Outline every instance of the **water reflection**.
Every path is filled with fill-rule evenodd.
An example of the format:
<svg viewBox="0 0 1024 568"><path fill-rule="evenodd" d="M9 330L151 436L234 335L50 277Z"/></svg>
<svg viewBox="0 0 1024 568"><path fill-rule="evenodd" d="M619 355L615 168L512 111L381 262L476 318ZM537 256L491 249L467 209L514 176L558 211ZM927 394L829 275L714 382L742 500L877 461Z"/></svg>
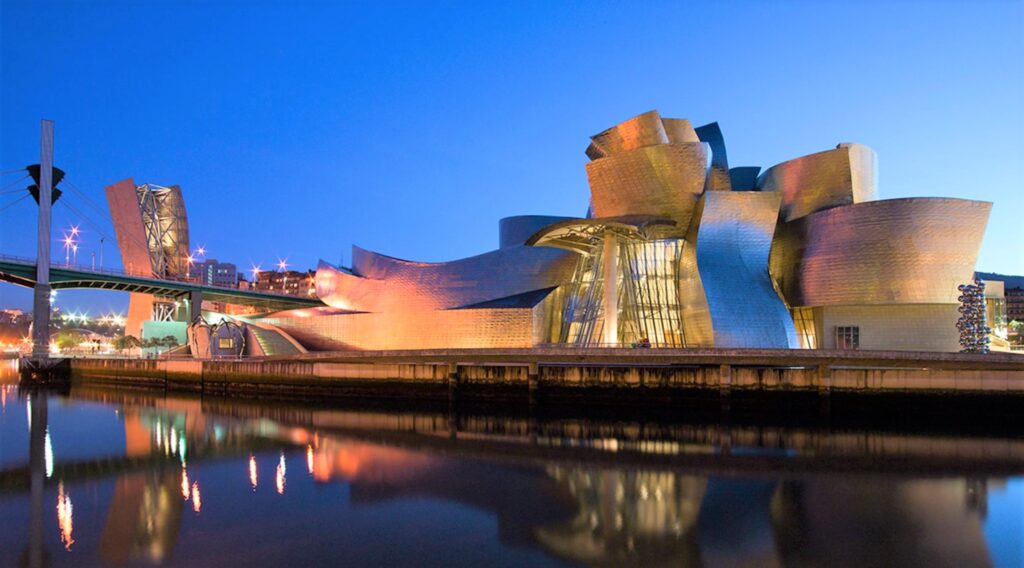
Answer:
<svg viewBox="0 0 1024 568"><path fill-rule="evenodd" d="M1024 436L1014 430L991 436L894 430L841 430L748 423L646 421L639 419L552 418L349 410L76 389L55 406L45 393L21 393L4 387L6 395L26 397L25 405L4 406L4 437L13 432L6 413L25 411L30 441L27 459L0 472L0 550L26 550L25 565L66 563L137 564L446 564L442 558L468 564L638 566L717 566L1011 565L1022 561L1012 542L991 535L1013 534L1012 513L1024 518L1024 502L1011 504L1011 520L986 518L993 493L1006 494L1006 480L1024 487ZM100 450L85 459L61 459L68 432L90 427L66 412L87 401L115 410L123 435L123 450L112 456ZM258 492L258 465L273 466L273 490ZM20 499L28 504L29 531L19 532L22 520L8 511ZM307 475L287 477L289 457L304 462ZM0 564L23 562L9 552L0 552Z"/></svg>

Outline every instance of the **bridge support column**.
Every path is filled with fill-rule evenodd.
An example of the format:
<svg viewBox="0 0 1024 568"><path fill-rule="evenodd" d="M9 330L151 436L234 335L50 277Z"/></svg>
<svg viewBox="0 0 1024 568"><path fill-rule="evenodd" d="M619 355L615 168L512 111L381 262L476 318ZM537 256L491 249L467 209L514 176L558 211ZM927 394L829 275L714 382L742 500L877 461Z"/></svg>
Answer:
<svg viewBox="0 0 1024 568"><path fill-rule="evenodd" d="M51 301L51 288L50 284L37 283L34 288L33 295L32 352L32 357L36 359L44 359L49 357L49 346L50 340L49 336Z"/></svg>
<svg viewBox="0 0 1024 568"><path fill-rule="evenodd" d="M203 297L202 291L197 290L189 292L189 312L188 316L189 324L201 316Z"/></svg>
<svg viewBox="0 0 1024 568"><path fill-rule="evenodd" d="M33 306L33 341L32 356L36 359L45 359L49 357L50 299L51 288L49 283L50 265L53 154L53 121L43 120L41 124L40 139L40 158L38 218L37 263L36 285L34 289Z"/></svg>

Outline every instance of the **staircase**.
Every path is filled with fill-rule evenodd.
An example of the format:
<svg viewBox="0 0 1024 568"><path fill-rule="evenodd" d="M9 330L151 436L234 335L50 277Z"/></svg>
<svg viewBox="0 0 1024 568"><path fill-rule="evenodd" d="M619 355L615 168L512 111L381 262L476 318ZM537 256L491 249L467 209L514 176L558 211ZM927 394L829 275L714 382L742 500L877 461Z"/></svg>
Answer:
<svg viewBox="0 0 1024 568"><path fill-rule="evenodd" d="M297 347L286 339L276 330L261 328L249 324L248 328L259 345L265 356L272 356L295 355L302 353Z"/></svg>

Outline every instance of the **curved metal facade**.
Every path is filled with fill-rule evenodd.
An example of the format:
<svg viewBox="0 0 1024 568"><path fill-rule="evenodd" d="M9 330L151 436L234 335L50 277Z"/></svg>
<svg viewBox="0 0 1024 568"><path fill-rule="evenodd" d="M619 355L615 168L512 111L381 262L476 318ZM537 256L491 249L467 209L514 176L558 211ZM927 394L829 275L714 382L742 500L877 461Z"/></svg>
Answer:
<svg viewBox="0 0 1024 568"><path fill-rule="evenodd" d="M350 273L321 262L316 277L317 295L329 306L356 311L377 312L399 310L411 311L453 309L558 286L569 281L575 266L575 258L572 253L545 247L529 247L520 245L508 247L473 257L442 263L413 262L389 257L353 246L353 267Z"/></svg>
<svg viewBox="0 0 1024 568"><path fill-rule="evenodd" d="M708 156L704 145L699 143L685 143L650 146L619 153L588 163L586 167L592 198L593 213L595 217L612 217L644 215L673 218L681 228L688 225L695 205L704 188Z"/></svg>
<svg viewBox="0 0 1024 568"><path fill-rule="evenodd" d="M873 151L865 145L852 143L839 145L836 149L809 155L775 165L763 172L758 180L758 189L762 191L777 191L782 194L781 211L783 221L790 221L812 213L834 207L876 200L875 173L876 158Z"/></svg>
<svg viewBox="0 0 1024 568"><path fill-rule="evenodd" d="M971 280L992 203L948 198L907 198L864 203L822 211L780 225L770 257L771 272L791 306L821 306L920 303L957 303L958 285Z"/></svg>
<svg viewBox="0 0 1024 568"><path fill-rule="evenodd" d="M768 261L780 200L779 194L759 192L708 192L703 197L703 205L696 245L696 258L710 317L715 347L753 347L794 348L799 347L796 331L788 310L776 291L769 276Z"/></svg>
<svg viewBox="0 0 1024 568"><path fill-rule="evenodd" d="M533 215L516 216L506 217L499 220L499 248L505 248L513 246L524 245L528 239L538 231L552 224L575 219L574 217L568 217Z"/></svg>
<svg viewBox="0 0 1024 568"><path fill-rule="evenodd" d="M724 138L717 122L694 129L689 120L664 118L652 110L592 136L586 169L591 195L587 218L526 215L503 218L499 224L499 250L442 264L401 260L354 247L352 269L340 269L321 262L316 277L317 295L334 310L314 313L301 310L272 317L298 339L321 348L339 349L527 346L550 342L584 345L610 345L765 348L800 348L796 318L806 347L953 349L956 286L971 278L991 204L955 199L901 199L876 202L875 154L861 144L841 144L831 150L784 162L759 174L760 167L729 168Z"/></svg>
<svg viewBox="0 0 1024 568"><path fill-rule="evenodd" d="M716 191L728 191L732 190L726 147L723 134L717 122L713 122L695 129L700 141L707 143L710 147L712 152L711 159L711 167L707 178L706 189Z"/></svg>
<svg viewBox="0 0 1024 568"><path fill-rule="evenodd" d="M595 150L593 153L600 157L604 157L648 146L663 144L668 144L670 140L658 111L649 111L606 130L592 137L592 145ZM676 124L674 129L679 129L681 125Z"/></svg>

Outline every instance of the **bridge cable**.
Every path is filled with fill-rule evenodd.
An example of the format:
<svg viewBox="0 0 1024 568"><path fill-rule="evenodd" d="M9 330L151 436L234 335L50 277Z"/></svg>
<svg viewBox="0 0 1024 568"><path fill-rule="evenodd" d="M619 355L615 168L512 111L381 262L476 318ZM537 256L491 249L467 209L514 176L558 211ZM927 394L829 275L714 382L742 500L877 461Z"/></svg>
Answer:
<svg viewBox="0 0 1024 568"><path fill-rule="evenodd" d="M31 176L27 174L20 178L17 179L1 188L0 190L6 193L8 189L17 184L22 182ZM11 192L18 191L23 191L28 188L21 188L16 190L12 190Z"/></svg>
<svg viewBox="0 0 1024 568"><path fill-rule="evenodd" d="M64 205L73 213L77 214L81 218L99 234L103 239L109 239L110 237L103 228L102 228L89 216L84 213L68 201L65 201Z"/></svg>
<svg viewBox="0 0 1024 568"><path fill-rule="evenodd" d="M21 201L25 199L31 195L27 193L25 195L17 199L5 206L1 208L0 207L0 212L2 212L12 207Z"/></svg>
<svg viewBox="0 0 1024 568"><path fill-rule="evenodd" d="M66 178L63 181L69 188L80 196L87 205L88 205L101 216L105 218L109 215L109 212L97 204L87 193L82 190L75 184Z"/></svg>

